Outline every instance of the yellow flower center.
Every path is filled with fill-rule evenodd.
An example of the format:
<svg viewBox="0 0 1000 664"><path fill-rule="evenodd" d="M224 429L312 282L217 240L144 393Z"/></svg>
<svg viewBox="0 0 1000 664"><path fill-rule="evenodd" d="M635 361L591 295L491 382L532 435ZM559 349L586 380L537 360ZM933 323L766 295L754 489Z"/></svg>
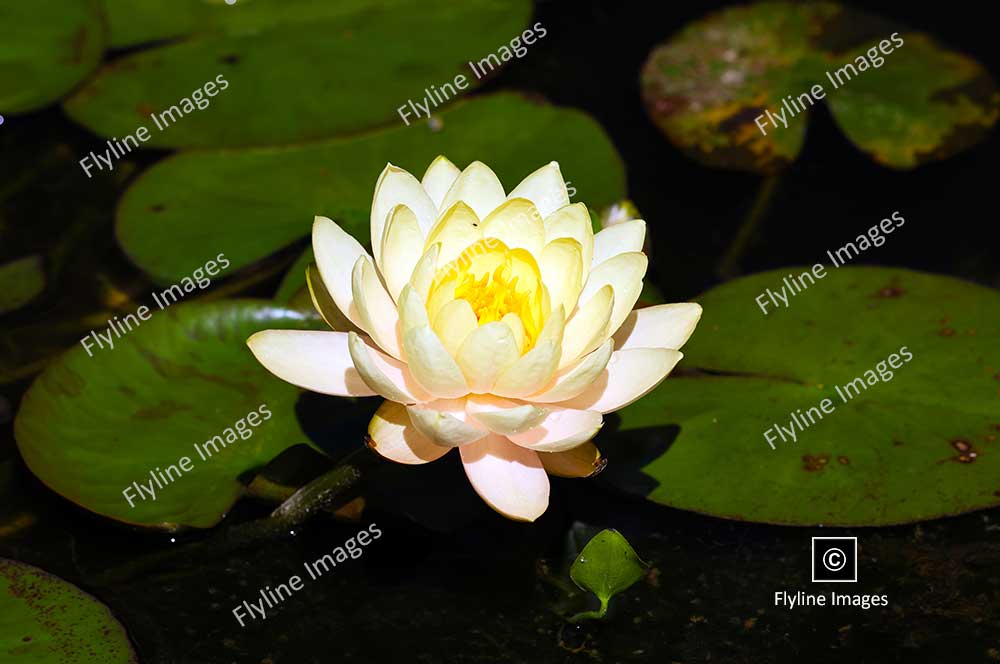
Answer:
<svg viewBox="0 0 1000 664"><path fill-rule="evenodd" d="M444 305L453 300L464 299L470 304L480 326L491 322L502 321L510 326L516 337L523 338L522 352L529 350L534 344L549 313L549 299L537 264L531 253L523 249L510 249L502 242L494 238L485 238L469 246L455 259L438 269L428 294L428 314L432 321Z"/></svg>

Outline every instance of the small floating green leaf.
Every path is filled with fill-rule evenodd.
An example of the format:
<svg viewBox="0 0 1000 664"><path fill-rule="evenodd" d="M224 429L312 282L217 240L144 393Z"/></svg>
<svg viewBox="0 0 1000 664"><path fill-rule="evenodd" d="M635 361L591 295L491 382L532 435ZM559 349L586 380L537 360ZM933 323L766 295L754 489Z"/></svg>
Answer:
<svg viewBox="0 0 1000 664"><path fill-rule="evenodd" d="M35 298L45 287L45 277L40 256L35 255L26 257L0 265L0 314L17 309L25 305Z"/></svg>
<svg viewBox="0 0 1000 664"><path fill-rule="evenodd" d="M66 662L77 664L136 664L138 660L124 629L104 604L65 581L31 565L8 559L0 559L0 659L7 664L62 664Z"/></svg>
<svg viewBox="0 0 1000 664"><path fill-rule="evenodd" d="M574 561L570 570L570 576L577 586L595 594L601 603L599 611L580 614L570 619L574 622L583 618L600 618L606 614L609 600L614 596L626 590L642 577L645 573L647 565L638 556L627 540L615 529L605 529L591 539Z"/></svg>

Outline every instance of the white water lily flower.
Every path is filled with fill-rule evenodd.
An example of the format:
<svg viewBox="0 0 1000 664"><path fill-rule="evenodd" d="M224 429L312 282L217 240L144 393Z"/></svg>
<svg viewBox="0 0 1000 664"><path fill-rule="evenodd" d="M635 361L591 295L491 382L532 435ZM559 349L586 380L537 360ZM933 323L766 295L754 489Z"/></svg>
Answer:
<svg viewBox="0 0 1000 664"><path fill-rule="evenodd" d="M457 447L473 489L495 510L512 519L533 521L547 509L549 490L548 474L585 478L604 467L602 455L590 441L602 426L603 416L642 397L664 379L683 355L678 351L701 318L701 306L691 303L658 305L633 311L648 264L642 250L646 223L637 219L616 224L594 235L586 205L570 204L565 182L555 161L536 170L507 195L493 170L477 161L462 171L442 156L432 162L421 181L389 163L377 180L371 212L371 253L330 219L317 217L313 227L313 248L322 283L310 283L316 306L335 332L270 330L255 334L247 342L258 360L276 376L305 389L332 395L385 397L369 426L370 447L388 459L405 464L429 463Z"/></svg>

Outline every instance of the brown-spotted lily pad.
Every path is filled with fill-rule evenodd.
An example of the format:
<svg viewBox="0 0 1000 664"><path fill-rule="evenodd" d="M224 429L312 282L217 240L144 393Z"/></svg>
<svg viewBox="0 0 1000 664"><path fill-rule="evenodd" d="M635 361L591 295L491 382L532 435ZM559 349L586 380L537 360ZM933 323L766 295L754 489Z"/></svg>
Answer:
<svg viewBox="0 0 1000 664"><path fill-rule="evenodd" d="M936 44L930 37L871 15L831 3L801 3L768 2L720 10L693 23L652 51L642 71L642 95L650 116L673 143L706 165L765 173L777 171L795 159L801 150L811 107L827 102L835 120L850 140L882 165L905 169L953 154L984 138L997 119L1000 97L990 76L978 62Z"/></svg>

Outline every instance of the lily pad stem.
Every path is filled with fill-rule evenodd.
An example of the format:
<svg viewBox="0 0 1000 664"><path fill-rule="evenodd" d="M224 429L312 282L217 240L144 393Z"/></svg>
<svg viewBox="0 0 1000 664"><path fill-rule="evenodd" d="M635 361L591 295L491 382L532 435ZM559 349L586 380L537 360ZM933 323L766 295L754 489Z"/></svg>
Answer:
<svg viewBox="0 0 1000 664"><path fill-rule="evenodd" d="M780 180L780 175L770 175L765 177L758 190L753 205L719 263L717 269L718 276L724 279L730 279L740 274L740 263L752 238L769 210Z"/></svg>

